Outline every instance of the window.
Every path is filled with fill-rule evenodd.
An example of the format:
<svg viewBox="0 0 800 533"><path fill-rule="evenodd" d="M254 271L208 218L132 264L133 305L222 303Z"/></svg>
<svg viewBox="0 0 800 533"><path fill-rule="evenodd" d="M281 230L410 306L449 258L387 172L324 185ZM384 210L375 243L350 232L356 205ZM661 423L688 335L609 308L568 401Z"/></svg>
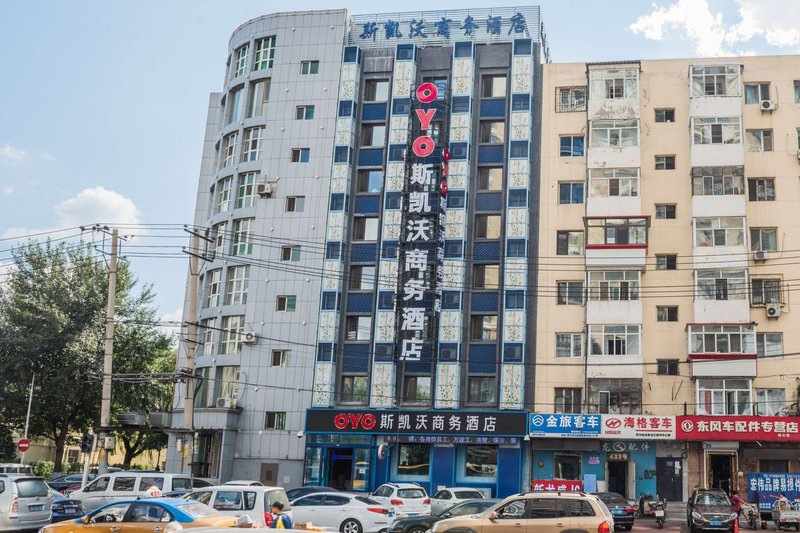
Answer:
<svg viewBox="0 0 800 533"><path fill-rule="evenodd" d="M696 415L740 415L751 414L751 381L747 379L697 379L697 402Z"/></svg>
<svg viewBox="0 0 800 533"><path fill-rule="evenodd" d="M582 305L583 301L583 282L579 281L561 281L557 283L557 305Z"/></svg>
<svg viewBox="0 0 800 533"><path fill-rule="evenodd" d="M247 303L248 284L249 276L249 265L228 267L226 295L225 298L225 305L242 305Z"/></svg>
<svg viewBox="0 0 800 533"><path fill-rule="evenodd" d="M288 196L286 199L286 212L303 212L304 210L305 196Z"/></svg>
<svg viewBox="0 0 800 533"><path fill-rule="evenodd" d="M584 231L557 231L557 255L570 255L579 256L583 254L584 244Z"/></svg>
<svg viewBox="0 0 800 533"><path fill-rule="evenodd" d="M291 354L291 350L281 349L277 349L271 351L271 359L270 364L274 367L287 367L290 354Z"/></svg>
<svg viewBox="0 0 800 533"><path fill-rule="evenodd" d="M480 121L480 135L479 142L484 143L502 144L505 139L505 121Z"/></svg>
<svg viewBox="0 0 800 533"><path fill-rule="evenodd" d="M657 322L678 322L678 306L657 306Z"/></svg>
<svg viewBox="0 0 800 533"><path fill-rule="evenodd" d="M299 246L281 246L281 261L299 261L300 257L301 247Z"/></svg>
<svg viewBox="0 0 800 533"><path fill-rule="evenodd" d="M751 305L781 304L782 300L781 295L781 279L755 278L751 278Z"/></svg>
<svg viewBox="0 0 800 533"><path fill-rule="evenodd" d="M800 103L800 81L796 80L795 80L793 84L794 86L794 102L796 103Z"/></svg>
<svg viewBox="0 0 800 533"><path fill-rule="evenodd" d="M591 355L623 355L636 356L640 355L640 340L641 334L639 325L589 325L589 331L590 337Z"/></svg>
<svg viewBox="0 0 800 533"><path fill-rule="evenodd" d="M477 264L473 266L473 276L472 280L474 289L498 289L500 280L500 268L499 264Z"/></svg>
<svg viewBox="0 0 800 533"><path fill-rule="evenodd" d="M560 138L560 157L580 157L584 156L584 136L580 135L562 135Z"/></svg>
<svg viewBox="0 0 800 533"><path fill-rule="evenodd" d="M744 83L745 95L745 104L759 104L763 100L770 100L770 83Z"/></svg>
<svg viewBox="0 0 800 533"><path fill-rule="evenodd" d="M567 112L586 111L586 86L581 86L579 87L560 87L556 89L556 112Z"/></svg>
<svg viewBox="0 0 800 533"><path fill-rule="evenodd" d="M479 239L499 239L500 237L502 227L501 220L501 215L475 215L475 237Z"/></svg>
<svg viewBox="0 0 800 533"><path fill-rule="evenodd" d="M233 132L225 137L223 140L223 162L222 166L223 168L232 166L235 162L236 146L238 139L238 132Z"/></svg>
<svg viewBox="0 0 800 533"><path fill-rule="evenodd" d="M482 76L482 91L481 96L484 98L504 98L506 94L507 79L505 75Z"/></svg>
<svg viewBox="0 0 800 533"><path fill-rule="evenodd" d="M318 74L319 70L319 61L314 60L314 61L301 61L301 67L300 71L301 75Z"/></svg>
<svg viewBox="0 0 800 533"><path fill-rule="evenodd" d="M503 167L478 167L478 190L498 191L502 190L503 182Z"/></svg>
<svg viewBox="0 0 800 533"><path fill-rule="evenodd" d="M638 98L638 68L625 68L623 69L608 69L602 70L598 69L590 71L590 85L592 98L603 99L632 98Z"/></svg>
<svg viewBox="0 0 800 533"><path fill-rule="evenodd" d="M559 182L559 204L582 204L584 201L584 182Z"/></svg>
<svg viewBox="0 0 800 533"><path fill-rule="evenodd" d="M431 377L427 376L405 376L403 382L403 401L407 403L429 403L431 398Z"/></svg>
<svg viewBox="0 0 800 533"><path fill-rule="evenodd" d="M677 270L677 254L656 254L656 270Z"/></svg>
<svg viewBox="0 0 800 533"><path fill-rule="evenodd" d="M285 429L286 419L286 412L265 412L265 424L264 429L270 429L281 430Z"/></svg>
<svg viewBox="0 0 800 533"><path fill-rule="evenodd" d="M656 204L655 219L676 219L676 204Z"/></svg>
<svg viewBox="0 0 800 533"><path fill-rule="evenodd" d="M679 359L658 359L657 362L657 375L679 375Z"/></svg>
<svg viewBox="0 0 800 533"><path fill-rule="evenodd" d="M660 123L671 123L675 122L675 110L672 108L666 108L662 109L655 109L655 122Z"/></svg>
<svg viewBox="0 0 800 533"><path fill-rule="evenodd" d="M751 251L778 251L777 236L777 228L750 228L750 239Z"/></svg>
<svg viewBox="0 0 800 533"><path fill-rule="evenodd" d="M349 290L374 290L375 286L376 267L372 265L370 266L351 266L350 273L350 277Z"/></svg>
<svg viewBox="0 0 800 533"><path fill-rule="evenodd" d="M113 483L112 490L121 492L126 491L133 491L136 483L136 477L115 477Z"/></svg>
<svg viewBox="0 0 800 533"><path fill-rule="evenodd" d="M367 102L375 101L382 102L388 101L389 97L390 85L388 80L376 80L366 80L365 84L364 101Z"/></svg>
<svg viewBox="0 0 800 533"><path fill-rule="evenodd" d="M296 120L310 120L314 118L314 105L302 105L296 107L296 112L295 116Z"/></svg>
<svg viewBox="0 0 800 533"><path fill-rule="evenodd" d="M430 468L430 462L431 446L427 444L398 444L398 469L397 473L400 475L412 475L429 476ZM385 496L391 496L391 487L388 492Z"/></svg>
<svg viewBox="0 0 800 533"><path fill-rule="evenodd" d="M696 117L692 119L693 127L693 144L741 144L741 126L739 117L722 117L702 118Z"/></svg>
<svg viewBox="0 0 800 533"><path fill-rule="evenodd" d="M362 126L360 142L361 146L383 146L386 139L386 126L381 124L382 125L366 125Z"/></svg>
<svg viewBox="0 0 800 533"><path fill-rule="evenodd" d="M353 220L353 240L360 241L377 241L378 237L378 218L372 217L355 217Z"/></svg>
<svg viewBox="0 0 800 533"><path fill-rule="evenodd" d="M241 335L244 329L244 316L240 315L226 316L222 318L221 347L221 353L226 354L231 354L240 353L242 345L241 340Z"/></svg>
<svg viewBox="0 0 800 533"><path fill-rule="evenodd" d="M212 226L213 249L212 250L215 257L223 254L225 250L224 247L225 243L226 223L222 223Z"/></svg>
<svg viewBox="0 0 800 533"><path fill-rule="evenodd" d="M346 340L350 341L365 340L369 340L371 332L371 316L348 316L346 320Z"/></svg>
<svg viewBox="0 0 800 533"><path fill-rule="evenodd" d="M240 112L242 91L242 87L238 87L231 90L227 98L226 118L227 118L226 124L238 121L240 116Z"/></svg>
<svg viewBox="0 0 800 533"><path fill-rule="evenodd" d="M295 148L291 150L291 162L296 162L305 163L309 162L310 156L310 148Z"/></svg>
<svg viewBox="0 0 800 533"><path fill-rule="evenodd" d="M230 207L231 192L233 181L233 177L228 177L218 181L216 189L216 198L215 213L218 213L228 211Z"/></svg>
<svg viewBox="0 0 800 533"><path fill-rule="evenodd" d="M696 354L724 353L741 354L756 354L754 325L729 325L705 324L703 325L690 325L688 329L689 335L689 353Z"/></svg>
<svg viewBox="0 0 800 533"><path fill-rule="evenodd" d="M359 403L363 404L367 402L368 398L367 376L342 376L341 389L341 401L351 403Z"/></svg>
<svg viewBox="0 0 800 533"><path fill-rule="evenodd" d="M469 403L492 404L496 402L497 379L494 377L478 377L472 376L468 378L468 396L467 400Z"/></svg>
<svg viewBox="0 0 800 533"><path fill-rule="evenodd" d="M631 120L595 120L591 122L590 138L592 147L633 147L638 146L638 120L635 119Z"/></svg>
<svg viewBox="0 0 800 533"><path fill-rule="evenodd" d="M556 333L556 357L582 357L583 355L584 337L582 333Z"/></svg>
<svg viewBox="0 0 800 533"><path fill-rule="evenodd" d="M642 379L621 378L621 379L611 378L588 379L589 393L588 403L590 413L617 414L641 414L642 405Z"/></svg>
<svg viewBox="0 0 800 533"><path fill-rule="evenodd" d="M775 178L754 178L748 180L749 201L775 201L776 197L775 190Z"/></svg>
<svg viewBox="0 0 800 533"><path fill-rule="evenodd" d="M747 298L746 274L745 269L724 269L720 270L697 270L695 274L697 286L695 300L739 300Z"/></svg>
<svg viewBox="0 0 800 533"><path fill-rule="evenodd" d="M233 232L232 255L239 256L252 254L252 229L255 219L253 218L242 219L234 220L233 225Z"/></svg>
<svg viewBox="0 0 800 533"><path fill-rule="evenodd" d="M252 207L254 205L256 194L256 190L255 183L259 180L260 172L250 172L248 173L239 175L238 188L236 203L236 208Z"/></svg>
<svg viewBox="0 0 800 533"><path fill-rule="evenodd" d="M277 296L276 303L276 311L293 312L296 310L296 295L281 295Z"/></svg>
<svg viewBox="0 0 800 533"><path fill-rule="evenodd" d="M266 105L269 100L269 93L271 80L269 78L259 81L253 82L250 87L248 106L248 118L253 117L261 116L265 115Z"/></svg>
<svg viewBox="0 0 800 533"><path fill-rule="evenodd" d="M381 191L383 180L383 170L359 170L358 173L357 188L356 192L376 193Z"/></svg>
<svg viewBox="0 0 800 533"><path fill-rule="evenodd" d="M555 413L582 413L582 388L555 388Z"/></svg>
<svg viewBox="0 0 800 533"><path fill-rule="evenodd" d="M194 407L208 407L209 403L209 387L210 367L205 367L203 368L197 368L195 372L196 379L199 384L195 390Z"/></svg>
<svg viewBox="0 0 800 533"><path fill-rule="evenodd" d="M764 416L777 416L786 406L784 389L756 389L756 393L757 411L752 414Z"/></svg>
<svg viewBox="0 0 800 533"><path fill-rule="evenodd" d="M769 152L773 151L773 134L772 130L746 130L746 147L748 152Z"/></svg>
<svg viewBox="0 0 800 533"><path fill-rule="evenodd" d="M246 71L247 65L248 45L244 45L235 50L234 55L234 59L232 75L233 78L243 75Z"/></svg>
<svg viewBox="0 0 800 533"><path fill-rule="evenodd" d="M671 170L676 168L675 157L674 155L655 155L655 170Z"/></svg>
<svg viewBox="0 0 800 533"><path fill-rule="evenodd" d="M587 230L587 245L647 245L647 219L643 218L621 218L617 219L605 218L586 218Z"/></svg>
<svg viewBox="0 0 800 533"><path fill-rule="evenodd" d="M717 196L722 195L735 195L744 194L744 188L743 167L734 167L735 174L724 174L722 173L729 170L718 167L710 168L692 168L692 175L693 195Z"/></svg>
<svg viewBox="0 0 800 533"><path fill-rule="evenodd" d="M231 401L229 405L235 405L234 402L238 400L239 392L239 372L240 368L237 366L218 366L216 369L216 374L214 386L216 398L223 398Z"/></svg>
<svg viewBox="0 0 800 533"><path fill-rule="evenodd" d="M206 272L206 278L207 282L206 289L206 296L205 307L215 307L220 305L221 281L221 277L222 269L216 269Z"/></svg>
<svg viewBox="0 0 800 533"><path fill-rule="evenodd" d="M714 96L740 96L739 79L739 67L735 65L724 65L720 66L697 66L691 68L691 97Z"/></svg>
<svg viewBox="0 0 800 533"><path fill-rule="evenodd" d="M554 469L553 478L561 480L582 480L581 469L582 457L580 453L572 452L554 452L553 456L554 462Z"/></svg>
<svg viewBox="0 0 800 533"><path fill-rule="evenodd" d="M250 128L245 130L244 135L242 159L243 162L254 161L258 160L260 157L264 128Z"/></svg>
<svg viewBox="0 0 800 533"><path fill-rule="evenodd" d="M639 299L640 271L589 271L589 300L595 300L606 301L610 300L615 301L631 301Z"/></svg>
<svg viewBox="0 0 800 533"><path fill-rule="evenodd" d="M589 185L591 197L633 197L638 196L639 188L639 170L636 168L618 168L614 169L589 169Z"/></svg>
<svg viewBox="0 0 800 533"><path fill-rule="evenodd" d="M711 247L744 246L744 217L715 217L711 218L694 218L695 240L694 245L697 247Z"/></svg>
<svg viewBox="0 0 800 533"><path fill-rule="evenodd" d="M464 475L467 477L495 477L497 473L498 459L498 451L497 446L465 445L465 470Z"/></svg>
<svg viewBox="0 0 800 533"><path fill-rule="evenodd" d="M756 350L758 357L779 357L783 355L783 344L782 333L756 333Z"/></svg>
<svg viewBox="0 0 800 533"><path fill-rule="evenodd" d="M498 319L497 315L475 315L471 317L471 334L470 339L474 341L497 341Z"/></svg>
<svg viewBox="0 0 800 533"><path fill-rule="evenodd" d="M264 70L273 67L276 40L275 36L268 37L256 40L255 45L255 57L253 70Z"/></svg>

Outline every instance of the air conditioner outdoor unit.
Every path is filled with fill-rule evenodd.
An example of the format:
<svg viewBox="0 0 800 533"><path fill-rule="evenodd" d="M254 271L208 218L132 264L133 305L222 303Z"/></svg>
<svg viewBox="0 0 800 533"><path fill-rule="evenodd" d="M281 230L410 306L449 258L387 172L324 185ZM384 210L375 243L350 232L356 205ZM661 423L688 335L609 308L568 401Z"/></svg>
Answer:
<svg viewBox="0 0 800 533"><path fill-rule="evenodd" d="M772 303L766 305L766 313L768 318L779 318L781 315L781 307L779 303Z"/></svg>
<svg viewBox="0 0 800 533"><path fill-rule="evenodd" d="M155 428L159 428L170 427L171 423L171 413L167 412L151 412L150 415L150 426Z"/></svg>
<svg viewBox="0 0 800 533"><path fill-rule="evenodd" d="M273 192L273 184L267 182L257 183L257 194L262 198L271 196Z"/></svg>
<svg viewBox="0 0 800 533"><path fill-rule="evenodd" d="M144 426L146 419L145 413L141 412L122 412L117 414L117 419L120 424L124 426Z"/></svg>
<svg viewBox="0 0 800 533"><path fill-rule="evenodd" d="M753 257L756 262L757 261L762 262L767 260L768 255L766 251L761 250L753 252Z"/></svg>
<svg viewBox="0 0 800 533"><path fill-rule="evenodd" d="M761 110L764 111L773 111L777 108L777 104L774 102L770 100L762 100L760 103Z"/></svg>
<svg viewBox="0 0 800 533"><path fill-rule="evenodd" d="M217 398L216 405L217 408L231 408L231 399L229 398L219 397L221 398Z"/></svg>
<svg viewBox="0 0 800 533"><path fill-rule="evenodd" d="M256 342L258 338L255 332L243 332L241 338L243 343L251 344L256 343Z"/></svg>

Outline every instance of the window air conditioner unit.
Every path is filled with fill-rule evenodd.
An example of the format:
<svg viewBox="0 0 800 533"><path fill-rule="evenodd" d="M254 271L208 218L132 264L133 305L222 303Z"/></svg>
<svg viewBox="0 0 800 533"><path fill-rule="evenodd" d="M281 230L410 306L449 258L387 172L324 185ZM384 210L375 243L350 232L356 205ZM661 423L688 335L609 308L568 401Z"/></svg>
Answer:
<svg viewBox="0 0 800 533"><path fill-rule="evenodd" d="M231 408L231 399L229 398L219 397L221 398L217 398L216 405L217 408Z"/></svg>
<svg viewBox="0 0 800 533"><path fill-rule="evenodd" d="M760 262L766 261L768 257L768 253L765 251L761 250L753 252L753 256L754 260Z"/></svg>
<svg viewBox="0 0 800 533"><path fill-rule="evenodd" d="M768 318L779 318L781 315L781 307L779 303L771 303L766 305L766 313Z"/></svg>
<svg viewBox="0 0 800 533"><path fill-rule="evenodd" d="M248 344L252 344L256 343L258 337L257 336L254 332L243 332L241 338L242 342Z"/></svg>
<svg viewBox="0 0 800 533"><path fill-rule="evenodd" d="M141 412L122 412L117 414L117 419L120 424L124 426L141 426L145 425L146 418L145 413Z"/></svg>
<svg viewBox="0 0 800 533"><path fill-rule="evenodd" d="M777 108L777 104L774 102L770 100L762 100L760 103L761 110L764 111L773 111Z"/></svg>
<svg viewBox="0 0 800 533"><path fill-rule="evenodd" d="M273 190L273 184L267 182L257 183L257 193L260 197L264 198L268 198L272 196Z"/></svg>

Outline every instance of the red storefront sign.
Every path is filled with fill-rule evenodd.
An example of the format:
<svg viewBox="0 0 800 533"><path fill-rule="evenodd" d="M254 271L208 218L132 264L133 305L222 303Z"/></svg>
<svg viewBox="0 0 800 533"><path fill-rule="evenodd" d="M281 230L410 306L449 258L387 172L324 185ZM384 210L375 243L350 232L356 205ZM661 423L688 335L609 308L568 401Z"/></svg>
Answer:
<svg viewBox="0 0 800 533"><path fill-rule="evenodd" d="M676 422L676 440L705 441L763 441L800 442L800 419L787 417L761 416L678 416Z"/></svg>
<svg viewBox="0 0 800 533"><path fill-rule="evenodd" d="M569 491L583 491L583 481L565 480L533 480L531 483L531 489L533 492L560 491L564 492Z"/></svg>

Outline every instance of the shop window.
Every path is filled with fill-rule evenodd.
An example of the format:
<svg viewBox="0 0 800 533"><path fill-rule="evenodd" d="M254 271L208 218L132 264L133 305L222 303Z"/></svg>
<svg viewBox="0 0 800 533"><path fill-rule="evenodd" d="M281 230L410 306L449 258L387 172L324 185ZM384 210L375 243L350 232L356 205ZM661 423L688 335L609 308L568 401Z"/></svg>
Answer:
<svg viewBox="0 0 800 533"><path fill-rule="evenodd" d="M428 476L430 471L430 445L426 444L399 444L398 449L398 458L397 475Z"/></svg>
<svg viewBox="0 0 800 533"><path fill-rule="evenodd" d="M498 456L497 452L498 448L495 446L465 446L465 468L464 475L467 477L495 477L497 474Z"/></svg>
<svg viewBox="0 0 800 533"><path fill-rule="evenodd" d="M581 455L573 453L554 453L554 466L553 479L568 480L582 480L581 469Z"/></svg>

